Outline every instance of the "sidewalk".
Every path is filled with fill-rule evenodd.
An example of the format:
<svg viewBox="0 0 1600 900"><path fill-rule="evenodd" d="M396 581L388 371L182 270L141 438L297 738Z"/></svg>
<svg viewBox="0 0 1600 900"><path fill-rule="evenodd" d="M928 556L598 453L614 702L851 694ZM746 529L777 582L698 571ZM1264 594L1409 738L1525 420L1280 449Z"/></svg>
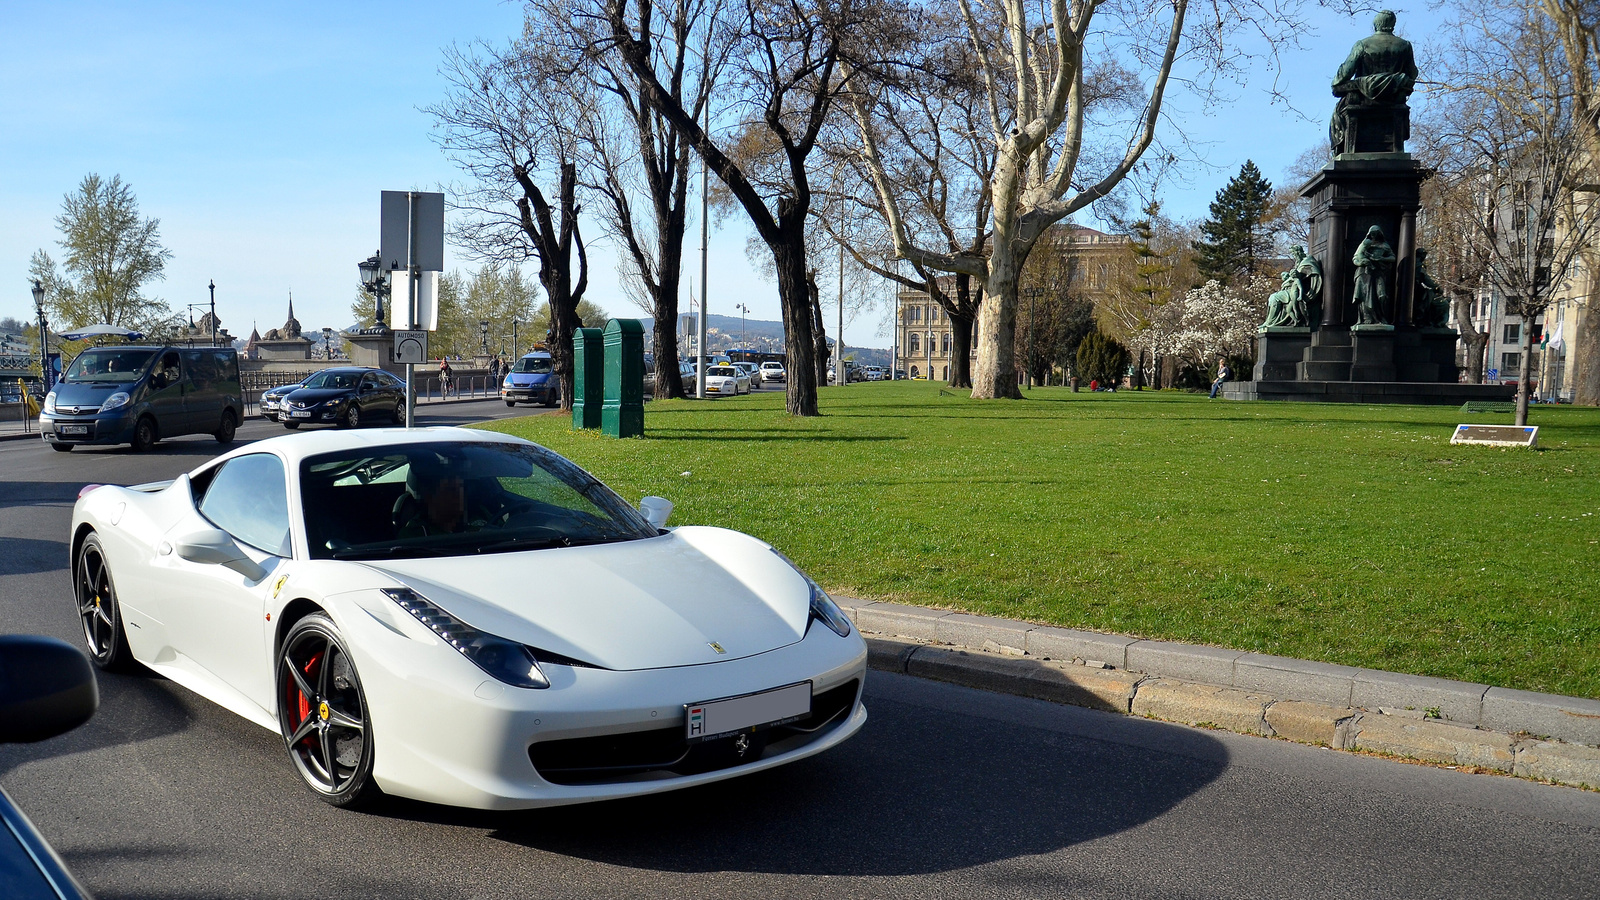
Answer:
<svg viewBox="0 0 1600 900"><path fill-rule="evenodd" d="M836 598L867 638L871 667L980 689L1242 733L1281 738L1340 750L1363 751L1478 771L1500 773L1600 790L1600 701L1524 691L1173 642L1146 640L910 606Z"/></svg>

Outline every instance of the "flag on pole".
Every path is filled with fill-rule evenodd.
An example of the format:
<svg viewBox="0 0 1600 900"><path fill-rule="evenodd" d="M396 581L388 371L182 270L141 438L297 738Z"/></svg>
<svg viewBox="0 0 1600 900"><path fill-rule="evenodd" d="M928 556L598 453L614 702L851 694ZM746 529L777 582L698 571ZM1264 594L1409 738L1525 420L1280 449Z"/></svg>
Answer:
<svg viewBox="0 0 1600 900"><path fill-rule="evenodd" d="M1547 336L1547 346L1559 349L1564 348L1563 327L1564 323L1558 322L1553 333Z"/></svg>

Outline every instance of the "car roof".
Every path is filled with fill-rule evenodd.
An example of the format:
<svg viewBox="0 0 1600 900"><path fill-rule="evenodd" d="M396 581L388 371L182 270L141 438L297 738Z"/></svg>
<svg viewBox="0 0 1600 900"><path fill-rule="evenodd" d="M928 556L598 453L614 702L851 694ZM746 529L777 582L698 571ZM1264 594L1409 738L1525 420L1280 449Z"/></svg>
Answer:
<svg viewBox="0 0 1600 900"><path fill-rule="evenodd" d="M544 359L552 358L550 353L547 351L532 351L522 356L521 358L546 358Z"/></svg>
<svg viewBox="0 0 1600 900"><path fill-rule="evenodd" d="M307 457L346 450L438 442L534 444L521 438L496 432L445 426L406 429L402 427L350 430L325 430L296 432L249 443L204 465L200 470L237 456L273 451L294 465Z"/></svg>

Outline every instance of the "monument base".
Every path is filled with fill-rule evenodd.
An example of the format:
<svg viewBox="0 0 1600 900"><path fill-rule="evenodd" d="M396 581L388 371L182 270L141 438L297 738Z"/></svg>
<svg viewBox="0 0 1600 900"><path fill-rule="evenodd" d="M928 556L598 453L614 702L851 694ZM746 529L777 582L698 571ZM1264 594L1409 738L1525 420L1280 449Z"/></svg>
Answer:
<svg viewBox="0 0 1600 900"><path fill-rule="evenodd" d="M1222 396L1231 400L1277 400L1301 402L1332 402L1373 404L1460 405L1469 401L1486 401L1503 402L1515 400L1516 386L1499 385L1362 381L1314 381L1276 380L1272 381L1230 382L1223 384Z"/></svg>

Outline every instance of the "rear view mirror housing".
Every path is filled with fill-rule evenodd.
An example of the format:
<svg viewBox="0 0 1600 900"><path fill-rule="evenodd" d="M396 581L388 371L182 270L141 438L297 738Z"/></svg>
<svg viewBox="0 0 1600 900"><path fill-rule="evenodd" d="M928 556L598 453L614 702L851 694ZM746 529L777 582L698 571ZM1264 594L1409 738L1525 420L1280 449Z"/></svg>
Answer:
<svg viewBox="0 0 1600 900"><path fill-rule="evenodd" d="M190 533L174 541L177 555L183 559L194 563L221 565L231 569L253 581L259 581L267 575L266 570L249 557L227 533L211 527Z"/></svg>
<svg viewBox="0 0 1600 900"><path fill-rule="evenodd" d="M29 743L44 740L72 730L87 721L97 709L99 697L93 667L83 652L72 645L54 638L31 635L2 635L0 639L0 743Z"/></svg>
<svg viewBox="0 0 1600 900"><path fill-rule="evenodd" d="M639 504L639 510L649 524L658 529L663 528L675 505L670 501L658 496L647 496L642 498Z"/></svg>

